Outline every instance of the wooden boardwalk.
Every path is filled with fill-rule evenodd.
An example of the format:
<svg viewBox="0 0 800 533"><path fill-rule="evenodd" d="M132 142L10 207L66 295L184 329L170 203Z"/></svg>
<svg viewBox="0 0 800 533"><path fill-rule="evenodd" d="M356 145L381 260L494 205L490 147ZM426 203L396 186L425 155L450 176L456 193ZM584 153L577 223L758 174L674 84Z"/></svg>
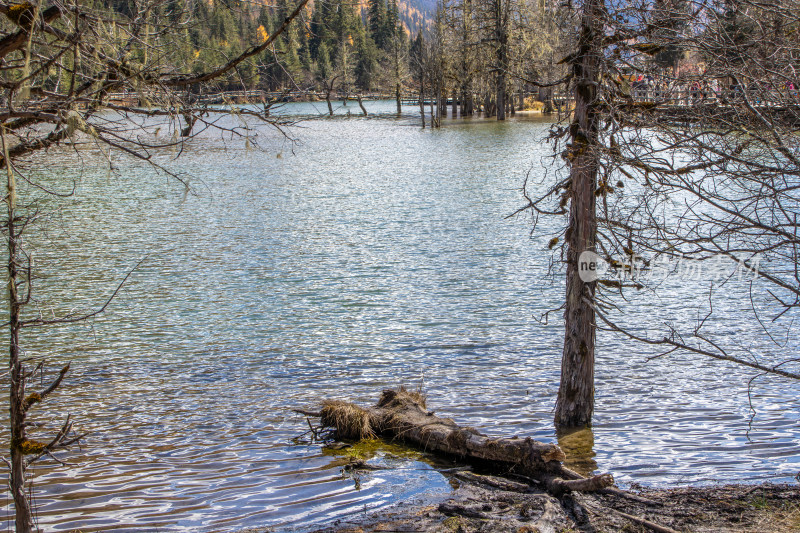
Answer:
<svg viewBox="0 0 800 533"><path fill-rule="evenodd" d="M196 104L203 105L250 104L277 103L314 100L319 101L325 101L325 93L308 91L273 92L258 90L253 90L243 91L228 91L210 94L192 95L191 97ZM128 92L124 93L109 93L107 97L109 103L118 105L133 106L144 105L140 102L141 96L135 92ZM362 100L367 101L371 100L394 99L394 94L374 92L360 94ZM340 101L345 99L355 101L357 100L359 93L332 93L330 96L332 101Z"/></svg>
<svg viewBox="0 0 800 533"><path fill-rule="evenodd" d="M629 99L620 99L620 105L635 104L643 111L653 110L678 117L687 117L699 110L725 109L732 114L743 108L745 95L753 108L769 113L790 113L800 116L800 92L776 91L764 93L744 93L740 90L727 90L716 92L677 88L670 89L642 88L632 90ZM205 95L194 95L195 104L203 105L260 104L300 101L325 101L325 93L304 91L274 92L254 90L250 91L230 91ZM135 92L109 93L106 100L111 104L131 107L149 105L140 101L141 96ZM574 98L572 94L561 91L554 94L552 100L555 110L563 113L571 109ZM379 100L394 100L394 94L373 92L360 94L362 101ZM404 93L401 97L401 105L418 107L420 103L418 93ZM358 100L358 93L331 93L331 101ZM520 102L520 96L529 97L535 93L509 94L512 102ZM447 106L460 105L459 101L449 98L445 100ZM424 106L435 105L435 100L426 96ZM474 102L477 106L483 100L475 98Z"/></svg>

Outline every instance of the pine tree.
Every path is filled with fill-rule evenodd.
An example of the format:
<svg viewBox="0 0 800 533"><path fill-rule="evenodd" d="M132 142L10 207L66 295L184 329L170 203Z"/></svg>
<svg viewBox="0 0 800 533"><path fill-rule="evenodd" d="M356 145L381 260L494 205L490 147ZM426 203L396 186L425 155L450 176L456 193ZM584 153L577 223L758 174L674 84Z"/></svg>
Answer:
<svg viewBox="0 0 800 533"><path fill-rule="evenodd" d="M316 63L316 76L319 81L324 81L331 77L333 73L333 69L330 57L330 53L327 45L323 41L318 48L318 55Z"/></svg>
<svg viewBox="0 0 800 533"><path fill-rule="evenodd" d="M356 84L361 90L368 91L372 88L373 80L377 66L377 59L378 51L371 37L368 36L362 24L358 24L356 28L355 47L356 54L355 77Z"/></svg>
<svg viewBox="0 0 800 533"><path fill-rule="evenodd" d="M386 31L387 15L385 0L369 0L369 8L368 15L370 36L374 42L380 49L384 49L386 45L387 37Z"/></svg>
<svg viewBox="0 0 800 533"><path fill-rule="evenodd" d="M683 33L688 29L688 19L689 5L688 0L655 0L651 16L653 30L652 38L662 44L662 49L654 56L653 61L658 67L676 69L680 60L685 54L684 48L680 43L683 38Z"/></svg>

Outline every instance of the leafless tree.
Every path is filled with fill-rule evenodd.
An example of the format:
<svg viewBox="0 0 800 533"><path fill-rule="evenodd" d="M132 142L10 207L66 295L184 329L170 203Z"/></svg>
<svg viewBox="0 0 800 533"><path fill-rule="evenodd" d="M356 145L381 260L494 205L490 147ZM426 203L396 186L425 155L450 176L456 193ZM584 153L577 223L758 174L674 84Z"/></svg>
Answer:
<svg viewBox="0 0 800 533"><path fill-rule="evenodd" d="M81 436L72 432L72 421L69 417L49 439L35 440L30 434L32 409L58 390L70 367L67 363L42 390L33 390L33 379L45 373L45 361L23 356L24 332L35 328L84 320L104 311L122 284L94 311L47 317L29 307L36 277L31 257L24 248L24 237L34 231L42 215L33 198L20 197L19 181L44 196L62 195L35 178L43 173L40 159L29 157L65 142L73 146L92 144L149 162L156 169L182 181L182 175L162 166L152 157L160 148L177 147L200 129L224 126L215 117L232 111L245 118L279 126L281 122L251 108L229 109L212 112L202 101L219 91L214 82L236 80L242 65L259 57L300 13L308 0L303 0L275 33L236 56L216 65L189 65L175 44L188 25L196 23L190 10L177 9L182 3L153 0L134 1L127 10L93 10L74 0L54 1L50 3L0 3L0 89L0 141L3 147L0 162L6 173L5 212L1 223L7 251L10 408L9 486L14 500L16 532L25 533L34 530L33 513L26 491L26 469L40 457L55 459L53 452L76 442ZM250 140L251 129L243 119L240 126L227 127L227 132ZM156 136L162 126L176 133L171 139Z"/></svg>
<svg viewBox="0 0 800 533"><path fill-rule="evenodd" d="M566 266L565 335L561 382L555 417L558 426L584 426L591 422L594 389L593 376L596 327L602 327L664 349L661 353L688 352L740 364L770 375L800 379L793 357L777 362L729 345L709 327L721 285L731 282L735 269L708 290L708 316L687 330L670 325L646 330L627 323L617 311L619 302L629 290L647 288L647 275L659 261L675 260L709 263L726 257L730 265L750 274L749 297L766 303L770 311L752 303L752 316L772 339L777 339L776 327L792 328L779 320L797 311L800 293L797 221L800 179L800 105L797 66L800 55L800 2L789 1L713 0L644 0L636 2L585 0L574 5L577 44L561 62L572 66L565 85L575 101L569 124L554 127L555 154L563 158L567 172L546 194L536 196L528 189L529 207L534 213L570 217L550 244L564 243L559 253ZM585 251L593 252L610 267L605 277L581 279L579 257Z"/></svg>

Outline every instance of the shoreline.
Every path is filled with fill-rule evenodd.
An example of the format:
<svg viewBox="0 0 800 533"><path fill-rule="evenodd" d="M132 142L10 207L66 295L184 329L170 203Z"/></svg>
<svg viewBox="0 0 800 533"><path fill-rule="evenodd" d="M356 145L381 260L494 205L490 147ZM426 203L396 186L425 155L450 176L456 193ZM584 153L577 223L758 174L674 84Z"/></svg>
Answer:
<svg viewBox="0 0 800 533"><path fill-rule="evenodd" d="M678 487L655 489L638 487L629 498L611 494L587 493L567 493L559 499L525 482L496 475L477 475L466 468L446 474L455 489L439 503L417 504L400 502L391 508L373 512L358 520L338 520L324 527L312 529L312 533L356 533L402 531L426 533L465 532L565 533L590 532L601 533L634 532L763 533L784 533L800 531L800 489L799 485L763 482L756 484L725 484L697 487Z"/></svg>
<svg viewBox="0 0 800 533"><path fill-rule="evenodd" d="M518 533L545 533L648 531L660 533L745 531L781 533L800 530L800 492L796 483L722 484L699 487L646 488L634 483L626 491L617 486L609 473L595 474L597 465L573 454L573 471L569 466L566 450L576 451L576 442L564 442L565 450L555 445L519 437L490 437L470 427L459 426L452 418L441 418L428 408L424 394L400 386L396 389L385 389L375 407L364 407L341 400L323 400L319 411L295 411L302 415L321 420L316 428L309 422L312 433L356 443L345 447L349 460L342 465L342 472L360 477L385 468L368 463L360 457L370 455L362 443L403 442L406 446L445 461L443 465L434 466L453 489L440 500L416 505L400 502L395 507L371 514L353 522L340 521L312 531L316 533L363 533L367 531L464 532L512 531Z"/></svg>

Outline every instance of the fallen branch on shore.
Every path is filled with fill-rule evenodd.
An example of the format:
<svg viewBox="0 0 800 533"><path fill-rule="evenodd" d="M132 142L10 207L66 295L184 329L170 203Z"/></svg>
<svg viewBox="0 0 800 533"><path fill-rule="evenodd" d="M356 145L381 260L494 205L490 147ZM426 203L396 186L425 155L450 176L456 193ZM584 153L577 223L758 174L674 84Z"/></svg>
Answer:
<svg viewBox="0 0 800 533"><path fill-rule="evenodd" d="M378 436L388 439L400 440L428 452L451 456L467 463L477 463L506 472L516 472L534 480L546 491L557 496L572 491L590 492L602 490L613 485L613 478L609 473L586 478L561 465L566 456L557 445L539 442L529 438L493 438L479 432L473 428L460 426L451 419L438 417L427 410L425 399L420 393L406 390L402 387L396 390L385 390L375 407L364 408L349 402L337 400L324 400L320 412L299 411L307 416L319 416L322 427L334 429L336 438L358 440Z"/></svg>
<svg viewBox="0 0 800 533"><path fill-rule="evenodd" d="M539 442L529 438L492 438L472 428L460 426L451 419L438 417L427 409L424 395L401 388L394 390L384 390L376 406L364 407L341 400L324 400L317 411L297 410L306 417L319 418L319 426L312 426L312 433L337 439L354 440L378 437L411 445L430 453L448 456L461 462L494 471L497 475L483 475L471 472L468 465L446 471L459 482L456 495L423 516L418 513L404 520L421 531L440 531L441 520L450 520L467 532L494 523L523 530L555 533L567 527L588 531L607 532L633 527L637 531L645 530L657 533L677 533L696 524L697 516L707 516L714 508L702 508L689 496L684 497L674 491L664 495L654 492L638 495L613 486L613 479L608 473L587 478L563 466L565 455L557 445ZM741 513L755 513L754 507L746 501L753 490L774 491L777 498L790 488L756 486L748 489L738 489L736 504ZM349 468L358 470L362 464L352 463ZM685 489L691 491L707 490L713 496L713 489ZM722 512L717 521L727 520ZM381 525L374 530L385 531Z"/></svg>
<svg viewBox="0 0 800 533"><path fill-rule="evenodd" d="M795 531L800 515L800 494L794 486L760 485L753 487L737 486L649 490L639 495L610 485L596 490L594 478L585 478L561 465L562 454L558 447L526 439L493 439L472 429L459 426L451 420L437 417L427 410L423 396L401 389L396 391L385 391L376 406L367 408L340 401L325 401L319 411L301 411L305 416L321 419L313 432L327 438L355 439L365 436L376 436L409 444L433 453L445 454L462 461L462 465L438 470L452 481L454 489L447 499L433 506L425 504L377 514L368 519L321 529L316 533L338 533L400 531L417 531L421 533L440 533L444 531L504 531L554 533L565 531L591 531L597 533L617 533L621 531L676 533L687 531L739 531L744 524L748 531L773 531L780 533ZM352 460L342 470L370 470L369 464ZM476 471L494 470L493 474L480 474L464 463L473 463ZM601 479L600 485L610 482L610 477L596 476Z"/></svg>

